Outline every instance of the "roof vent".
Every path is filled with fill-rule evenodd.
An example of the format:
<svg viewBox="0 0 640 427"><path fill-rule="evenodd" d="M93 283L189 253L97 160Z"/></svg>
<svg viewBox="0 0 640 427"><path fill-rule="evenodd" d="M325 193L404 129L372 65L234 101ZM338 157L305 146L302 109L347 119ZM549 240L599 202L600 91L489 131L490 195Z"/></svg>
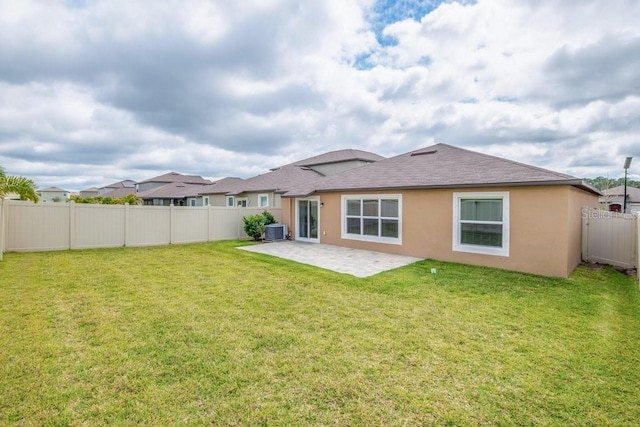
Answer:
<svg viewBox="0 0 640 427"><path fill-rule="evenodd" d="M415 156L428 155L433 154L437 152L437 150L431 150L429 151L415 152L411 154L411 157Z"/></svg>

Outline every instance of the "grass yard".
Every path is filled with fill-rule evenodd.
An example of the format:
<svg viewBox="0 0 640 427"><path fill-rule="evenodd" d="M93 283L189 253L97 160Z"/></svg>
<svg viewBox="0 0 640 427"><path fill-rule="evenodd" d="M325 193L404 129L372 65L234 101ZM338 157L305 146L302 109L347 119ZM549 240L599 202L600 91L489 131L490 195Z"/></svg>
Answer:
<svg viewBox="0 0 640 427"><path fill-rule="evenodd" d="M41 425L425 425L637 425L640 413L640 293L634 280L611 269L594 270L580 267L569 280L561 280L428 260L363 280L234 248L247 242L220 242L183 246L10 254L0 264L0 424ZM429 273L432 266L438 268L437 280Z"/></svg>

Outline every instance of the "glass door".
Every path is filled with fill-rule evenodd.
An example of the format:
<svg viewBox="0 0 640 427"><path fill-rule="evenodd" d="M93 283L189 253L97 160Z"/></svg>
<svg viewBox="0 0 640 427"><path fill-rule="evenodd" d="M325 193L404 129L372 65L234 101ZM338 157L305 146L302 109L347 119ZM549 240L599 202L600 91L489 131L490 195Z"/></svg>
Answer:
<svg viewBox="0 0 640 427"><path fill-rule="evenodd" d="M319 203L317 199L298 199L296 204L297 216L296 239L299 240L314 242L319 242L318 232L319 226Z"/></svg>

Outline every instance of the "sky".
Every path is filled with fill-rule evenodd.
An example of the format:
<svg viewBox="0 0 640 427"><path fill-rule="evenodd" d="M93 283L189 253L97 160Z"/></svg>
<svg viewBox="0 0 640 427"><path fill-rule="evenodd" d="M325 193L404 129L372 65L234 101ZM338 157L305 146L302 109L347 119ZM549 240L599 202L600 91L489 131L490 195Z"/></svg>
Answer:
<svg viewBox="0 0 640 427"><path fill-rule="evenodd" d="M328 151L354 147L389 157L441 142L581 177L622 177L624 158L634 156L628 177L640 179L640 2L633 0L480 0L476 1L380 0L139 1L135 0L0 0L0 164L8 174L30 177L40 187L57 186L72 191L102 186L124 179L142 180L171 171L217 179L225 176L250 177L291 162Z"/></svg>

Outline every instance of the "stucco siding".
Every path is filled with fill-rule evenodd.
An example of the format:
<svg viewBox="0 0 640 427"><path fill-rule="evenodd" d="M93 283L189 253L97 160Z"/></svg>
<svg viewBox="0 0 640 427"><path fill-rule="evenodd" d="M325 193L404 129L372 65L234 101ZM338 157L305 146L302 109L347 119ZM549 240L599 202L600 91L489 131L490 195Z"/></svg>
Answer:
<svg viewBox="0 0 640 427"><path fill-rule="evenodd" d="M528 187L456 189L408 190L402 192L402 245L365 242L341 238L341 194L398 194L398 191L386 191L347 193L321 193L320 200L323 206L320 210L320 235L321 243L427 258L507 269L550 276L565 277L576 267L580 257L580 211L582 204L597 204L597 197L568 186L546 186ZM509 256L498 256L453 251L453 192L494 192L498 191L508 192L510 203L509 219L510 231ZM294 227L292 209L283 209L283 219L287 217L284 213L288 211L289 226Z"/></svg>

